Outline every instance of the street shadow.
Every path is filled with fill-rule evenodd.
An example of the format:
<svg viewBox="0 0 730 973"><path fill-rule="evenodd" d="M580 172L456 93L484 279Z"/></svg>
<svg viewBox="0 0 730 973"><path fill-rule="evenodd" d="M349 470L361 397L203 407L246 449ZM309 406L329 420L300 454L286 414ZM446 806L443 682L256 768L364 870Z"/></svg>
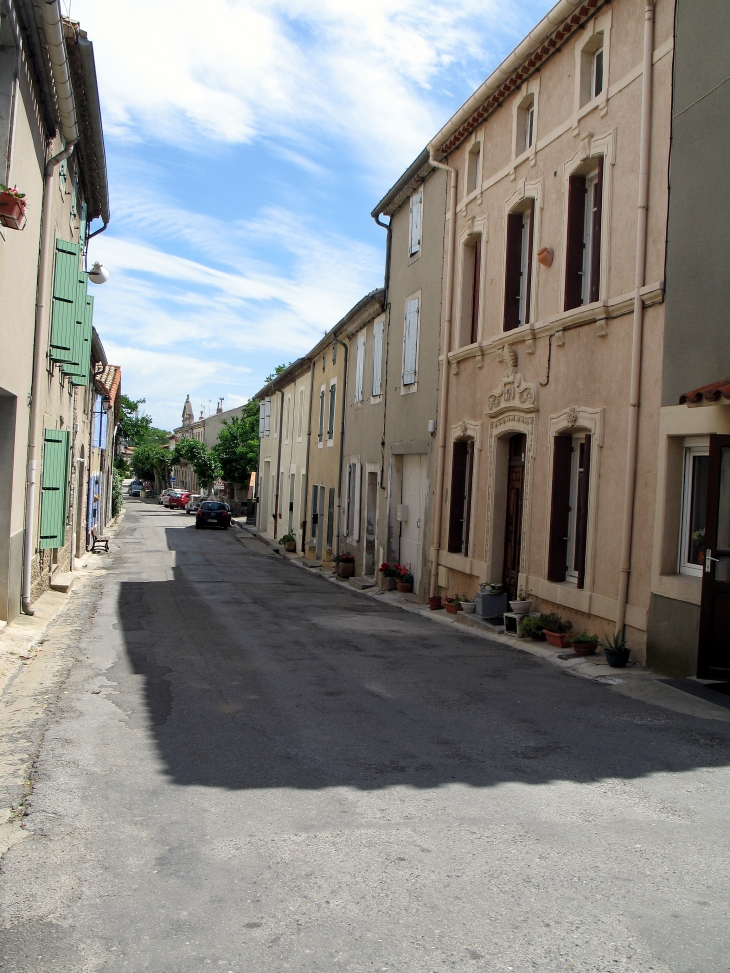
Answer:
<svg viewBox="0 0 730 973"><path fill-rule="evenodd" d="M483 788L509 782L538 784L559 779L581 782L723 766L730 762L730 725L681 715L611 692L609 687L569 676L554 667L501 643L494 643L338 587L274 555L247 551L229 532L197 531L191 525L165 531L175 562L166 581L122 581L117 605L129 665L119 662L110 678L119 681L121 693L142 693L145 717L169 776L178 784L233 788L320 788L344 785L370 790L399 784L428 789L455 782Z"/></svg>

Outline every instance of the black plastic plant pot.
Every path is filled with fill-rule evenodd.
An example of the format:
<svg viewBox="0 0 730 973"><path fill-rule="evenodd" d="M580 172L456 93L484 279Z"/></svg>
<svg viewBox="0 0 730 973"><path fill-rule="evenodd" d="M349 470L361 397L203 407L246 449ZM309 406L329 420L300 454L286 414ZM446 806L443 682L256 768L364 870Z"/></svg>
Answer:
<svg viewBox="0 0 730 973"><path fill-rule="evenodd" d="M604 648L604 653L609 665L614 668L622 668L626 666L629 660L630 654L630 649L612 649Z"/></svg>

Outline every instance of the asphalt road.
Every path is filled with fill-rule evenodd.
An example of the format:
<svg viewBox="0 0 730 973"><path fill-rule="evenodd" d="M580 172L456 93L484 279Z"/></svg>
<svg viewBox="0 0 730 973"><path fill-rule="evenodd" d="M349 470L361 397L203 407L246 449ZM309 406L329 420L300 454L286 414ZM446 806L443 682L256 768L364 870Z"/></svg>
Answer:
<svg viewBox="0 0 730 973"><path fill-rule="evenodd" d="M7 973L118 971L260 973L335 971L607 971L706 973L730 970L728 867L730 724L673 713L565 673L516 649L481 639L331 584L226 531L195 531L189 517L130 500L104 575L89 583L74 607L76 621L48 634L72 663L49 705L25 823L28 837L8 850L0 872L0 972Z"/></svg>

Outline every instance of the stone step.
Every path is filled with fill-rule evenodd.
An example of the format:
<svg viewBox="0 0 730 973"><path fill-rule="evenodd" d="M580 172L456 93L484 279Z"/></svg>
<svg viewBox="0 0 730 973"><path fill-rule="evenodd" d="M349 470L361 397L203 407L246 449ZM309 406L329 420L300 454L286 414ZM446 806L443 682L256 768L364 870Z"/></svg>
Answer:
<svg viewBox="0 0 730 973"><path fill-rule="evenodd" d="M353 587L360 590L371 588L375 586L373 582L365 578L361 577L353 577L349 579L349 584Z"/></svg>
<svg viewBox="0 0 730 973"><path fill-rule="evenodd" d="M74 573L69 572L58 572L53 575L50 584L51 590L67 593L72 589L75 579Z"/></svg>

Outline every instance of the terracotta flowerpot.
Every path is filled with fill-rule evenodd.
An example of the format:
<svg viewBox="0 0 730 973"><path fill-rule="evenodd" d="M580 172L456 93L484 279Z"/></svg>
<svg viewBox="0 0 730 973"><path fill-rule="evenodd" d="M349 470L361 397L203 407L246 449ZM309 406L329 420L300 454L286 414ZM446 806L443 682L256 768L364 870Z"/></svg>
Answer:
<svg viewBox="0 0 730 973"><path fill-rule="evenodd" d="M457 612L462 610L461 604L453 604L448 601L443 602L443 607L451 614L457 614Z"/></svg>
<svg viewBox="0 0 730 973"><path fill-rule="evenodd" d="M430 610L438 610L443 608L441 596L433 596L428 598L429 605Z"/></svg>
<svg viewBox="0 0 730 973"><path fill-rule="evenodd" d="M549 247L542 247L537 253L537 259L540 264L548 268L552 265L554 257L553 249Z"/></svg>
<svg viewBox="0 0 730 973"><path fill-rule="evenodd" d="M337 573L340 578L351 578L354 574L355 566L353 562L338 562L337 567Z"/></svg>
<svg viewBox="0 0 730 973"><path fill-rule="evenodd" d="M549 644L561 648L567 648L571 646L569 633L557 633L546 630L544 630L544 634Z"/></svg>
<svg viewBox="0 0 730 973"><path fill-rule="evenodd" d="M292 541L290 542L285 542L284 547L285 551L290 552L296 552L296 541Z"/></svg>
<svg viewBox="0 0 730 973"><path fill-rule="evenodd" d="M587 656L595 654L597 647L597 642L585 642L579 643L575 642L571 642L571 646L575 654L581 656Z"/></svg>
<svg viewBox="0 0 730 973"><path fill-rule="evenodd" d="M406 593L411 592L413 587L411 583L404 583L397 580L397 590L402 593Z"/></svg>
<svg viewBox="0 0 730 973"><path fill-rule="evenodd" d="M25 203L21 200L9 193L4 192L0 194L0 223L6 227L19 230L23 228L25 221Z"/></svg>

